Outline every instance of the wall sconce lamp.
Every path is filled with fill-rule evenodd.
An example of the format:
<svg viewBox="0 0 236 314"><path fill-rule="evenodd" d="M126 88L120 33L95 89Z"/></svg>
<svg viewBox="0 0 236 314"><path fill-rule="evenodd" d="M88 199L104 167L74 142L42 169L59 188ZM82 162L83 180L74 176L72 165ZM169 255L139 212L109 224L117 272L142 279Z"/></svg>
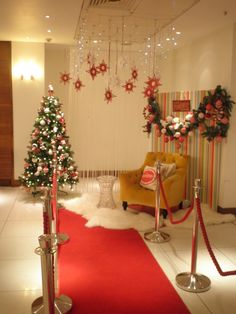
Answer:
<svg viewBox="0 0 236 314"><path fill-rule="evenodd" d="M33 61L31 60L27 61L21 60L13 67L13 74L16 79L27 80L31 80L40 79L42 76L42 71L40 67Z"/></svg>

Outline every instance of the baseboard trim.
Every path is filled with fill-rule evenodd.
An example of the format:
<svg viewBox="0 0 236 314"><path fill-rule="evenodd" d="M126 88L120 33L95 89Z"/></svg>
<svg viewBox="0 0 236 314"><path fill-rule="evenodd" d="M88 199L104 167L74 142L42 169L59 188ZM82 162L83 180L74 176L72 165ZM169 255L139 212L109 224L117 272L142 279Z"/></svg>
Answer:
<svg viewBox="0 0 236 314"><path fill-rule="evenodd" d="M228 208L224 208L218 205L217 210L218 212L224 214L229 214L227 213L235 214L236 216L236 208L234 207Z"/></svg>

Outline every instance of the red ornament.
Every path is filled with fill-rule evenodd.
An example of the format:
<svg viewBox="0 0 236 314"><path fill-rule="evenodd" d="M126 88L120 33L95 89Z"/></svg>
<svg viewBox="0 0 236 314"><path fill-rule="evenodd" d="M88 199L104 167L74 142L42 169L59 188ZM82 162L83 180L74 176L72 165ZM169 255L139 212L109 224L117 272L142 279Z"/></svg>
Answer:
<svg viewBox="0 0 236 314"><path fill-rule="evenodd" d="M159 77L158 79L155 75L152 77L148 77L148 81L144 83L148 84L149 87L153 89L154 89L161 85L160 81Z"/></svg>
<svg viewBox="0 0 236 314"><path fill-rule="evenodd" d="M134 67L133 69L132 67L132 72L131 73L132 79L137 80L138 74L138 70Z"/></svg>
<svg viewBox="0 0 236 314"><path fill-rule="evenodd" d="M91 76L93 80L94 80L94 79L97 75L99 72L94 64L93 63L92 68L91 66L89 70L86 71L91 75Z"/></svg>
<svg viewBox="0 0 236 314"><path fill-rule="evenodd" d="M84 86L81 80L78 78L74 83L74 84L76 91L78 91L82 88L80 87L84 87Z"/></svg>
<svg viewBox="0 0 236 314"><path fill-rule="evenodd" d="M209 111L211 111L213 107L211 104L212 103L208 103L206 106L206 110Z"/></svg>
<svg viewBox="0 0 236 314"><path fill-rule="evenodd" d="M124 87L126 92L129 92L127 93L133 92L133 90L136 86L129 80L127 81L126 81L125 85L121 86Z"/></svg>
<svg viewBox="0 0 236 314"><path fill-rule="evenodd" d="M104 61L104 59L99 65L97 68L98 69L101 74L102 72L102 75L104 75L105 71L106 73L109 67L108 66Z"/></svg>
<svg viewBox="0 0 236 314"><path fill-rule="evenodd" d="M154 89L150 87L146 87L143 92L145 98L146 97L148 98L154 95Z"/></svg>
<svg viewBox="0 0 236 314"><path fill-rule="evenodd" d="M107 103L111 102L113 97L117 97L112 93L112 91L109 87L105 90L105 94L103 95L105 95L105 99L107 102Z"/></svg>
<svg viewBox="0 0 236 314"><path fill-rule="evenodd" d="M64 84L64 86L67 82L68 84L71 78L69 73L63 72L65 73L60 73L60 82L63 82Z"/></svg>

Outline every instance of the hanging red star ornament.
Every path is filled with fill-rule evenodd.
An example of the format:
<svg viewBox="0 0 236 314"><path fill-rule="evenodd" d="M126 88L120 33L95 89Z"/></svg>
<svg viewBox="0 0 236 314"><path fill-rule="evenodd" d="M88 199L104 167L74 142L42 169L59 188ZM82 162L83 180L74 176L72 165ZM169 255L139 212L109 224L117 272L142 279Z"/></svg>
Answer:
<svg viewBox="0 0 236 314"><path fill-rule="evenodd" d="M105 71L106 73L109 68L107 64L106 64L104 60L99 64L100 65L96 68L98 69L101 74L102 72L102 75L104 75Z"/></svg>
<svg viewBox="0 0 236 314"><path fill-rule="evenodd" d="M74 83L74 84L76 91L82 90L81 89L81 87L85 87L84 86L81 80L78 78Z"/></svg>
<svg viewBox="0 0 236 314"><path fill-rule="evenodd" d="M131 75L133 80L137 80L138 76L138 71L135 67L130 70L132 70Z"/></svg>
<svg viewBox="0 0 236 314"><path fill-rule="evenodd" d="M111 89L109 87L105 90L105 94L103 95L105 95L105 99L107 102L108 103L112 101L113 97L115 97L117 96L113 94Z"/></svg>
<svg viewBox="0 0 236 314"><path fill-rule="evenodd" d="M148 86L148 87L145 88L143 92L145 98L146 97L148 98L154 95L154 89Z"/></svg>
<svg viewBox="0 0 236 314"><path fill-rule="evenodd" d="M92 68L91 66L89 70L86 71L91 75L91 76L93 80L94 80L94 79L97 75L99 72L94 64L93 63Z"/></svg>
<svg viewBox="0 0 236 314"><path fill-rule="evenodd" d="M60 82L64 83L64 86L67 82L68 84L71 79L70 74L70 73L63 72L65 73L60 73Z"/></svg>
<svg viewBox="0 0 236 314"><path fill-rule="evenodd" d="M158 79L155 75L152 77L148 77L148 81L144 83L148 84L149 87L154 89L161 85L160 81L159 77Z"/></svg>
<svg viewBox="0 0 236 314"><path fill-rule="evenodd" d="M129 92L127 93L133 92L133 90L136 86L129 80L127 81L126 81L125 85L121 86L124 87L126 92Z"/></svg>

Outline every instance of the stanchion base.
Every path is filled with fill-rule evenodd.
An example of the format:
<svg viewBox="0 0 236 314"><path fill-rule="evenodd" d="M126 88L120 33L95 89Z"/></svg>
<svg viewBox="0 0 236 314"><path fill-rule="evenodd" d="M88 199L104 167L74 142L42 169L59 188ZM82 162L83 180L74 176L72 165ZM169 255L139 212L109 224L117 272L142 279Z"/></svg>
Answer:
<svg viewBox="0 0 236 314"><path fill-rule="evenodd" d="M204 292L210 289L211 283L210 279L204 275L200 274L194 274L186 272L185 273L181 273L176 276L176 283L178 287L186 291L193 292L197 293Z"/></svg>
<svg viewBox="0 0 236 314"><path fill-rule="evenodd" d="M166 233L158 231L154 231L156 230L153 231L144 233L144 238L149 241L152 242L157 243L161 243L168 242L170 239L170 235Z"/></svg>
<svg viewBox="0 0 236 314"><path fill-rule="evenodd" d="M72 307L72 299L65 295L61 295L61 296L55 298L54 303L54 310L55 314L64 314L69 313ZM32 314L43 314L45 313L44 309L45 310L43 301L43 297L38 297L32 304L32 308L31 306L32 312Z"/></svg>

